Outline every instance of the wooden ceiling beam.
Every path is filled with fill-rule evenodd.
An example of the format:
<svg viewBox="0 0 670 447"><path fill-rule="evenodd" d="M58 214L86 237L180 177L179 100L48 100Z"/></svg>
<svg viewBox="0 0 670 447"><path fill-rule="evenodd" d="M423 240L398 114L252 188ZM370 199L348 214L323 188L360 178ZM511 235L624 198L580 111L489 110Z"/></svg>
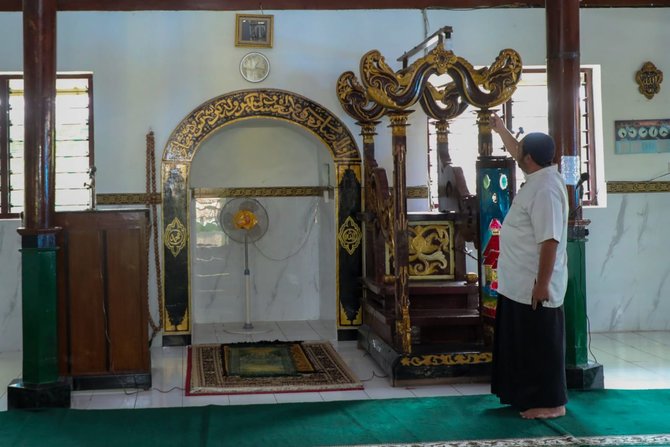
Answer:
<svg viewBox="0 0 670 447"><path fill-rule="evenodd" d="M489 8L523 8L544 7L544 0L378 0L333 0L321 2L310 0L253 0L57 0L58 10L65 11L128 11L151 10L208 10L231 11L258 11L260 3L265 10L343 10L366 9L423 9L427 8L444 9L466 9ZM670 7L670 0L582 0L581 7L585 8L594 7L600 8L641 7ZM22 0L0 0L0 11L22 11Z"/></svg>

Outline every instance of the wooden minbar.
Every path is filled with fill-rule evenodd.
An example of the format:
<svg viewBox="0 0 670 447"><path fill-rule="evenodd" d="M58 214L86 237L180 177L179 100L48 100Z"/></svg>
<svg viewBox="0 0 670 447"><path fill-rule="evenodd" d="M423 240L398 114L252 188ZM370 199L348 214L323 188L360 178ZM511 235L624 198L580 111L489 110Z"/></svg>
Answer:
<svg viewBox="0 0 670 447"><path fill-rule="evenodd" d="M492 320L484 315L479 280L483 273L465 272L466 243L471 241L478 250L481 239L479 224L480 198L468 192L462 169L452 164L448 144L449 122L472 105L478 114L478 147L471 148L479 154L478 163L485 163L492 158L492 140L489 119L491 108L507 101L515 90L521 74L521 61L517 52L511 49L502 50L491 66L479 70L444 46L453 29L445 26L399 58L403 67L396 72L392 70L378 50L369 51L360 59L361 81L351 72L342 73L337 84L338 99L343 108L361 127L364 145L364 232L365 260L362 303L363 323L359 329L359 347L366 350L387 373L393 386L423 383L469 381L488 377L491 364ZM406 129L415 104L434 122L437 136L439 209L415 213L407 211L407 197L405 156L408 152ZM392 134L393 173L389 176L375 159L374 137L382 117L387 117ZM450 75L452 81L438 87L427 81L432 75ZM410 64L409 57L423 55ZM508 188L514 188L513 175Z"/></svg>
<svg viewBox="0 0 670 447"><path fill-rule="evenodd" d="M56 224L63 229L58 235L58 259L59 367L61 375L73 377L73 390L107 388L150 388L151 376L148 331L147 283L148 275L146 234L149 210L125 210L56 212Z"/></svg>

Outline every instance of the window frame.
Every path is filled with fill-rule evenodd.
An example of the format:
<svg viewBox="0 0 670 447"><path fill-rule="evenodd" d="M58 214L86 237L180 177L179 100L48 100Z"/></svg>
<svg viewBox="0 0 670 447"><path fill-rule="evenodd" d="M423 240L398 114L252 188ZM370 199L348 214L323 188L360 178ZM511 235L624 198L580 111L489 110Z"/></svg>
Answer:
<svg viewBox="0 0 670 447"><path fill-rule="evenodd" d="M593 66L586 65L580 67L580 75L584 78L580 80L580 89L584 87L584 97L579 96L579 111L580 117L579 142L580 172L588 171L589 177L586 182L581 207L595 207L600 206L598 190L598 171L597 160L602 154L598 152L596 142L598 138L595 119L595 114L599 112L595 109L595 101L594 70ZM428 158L427 162L429 185L435 184L438 178L433 178L432 165L436 148L431 144L433 120L428 116L427 121L427 136ZM503 118L506 126L514 134L513 122L514 118L514 101L513 97L501 105ZM523 73L547 73L547 67L532 66L534 67L523 68ZM429 205L432 210L438 206L431 194L433 187L429 186ZM581 124L584 117L588 129L583 129ZM604 197L601 202L605 203Z"/></svg>
<svg viewBox="0 0 670 447"><path fill-rule="evenodd" d="M10 125L9 116L9 100L10 94L9 81L13 79L24 79L23 73L0 73L0 219L14 219L20 217L20 213L10 213L10 187L11 189L9 166L9 129ZM68 72L66 73L57 73L57 79L86 79L88 83L88 159L89 171L95 167L94 146L94 119L93 86L93 72ZM89 187L91 195L91 208L95 208L95 183L91 182Z"/></svg>

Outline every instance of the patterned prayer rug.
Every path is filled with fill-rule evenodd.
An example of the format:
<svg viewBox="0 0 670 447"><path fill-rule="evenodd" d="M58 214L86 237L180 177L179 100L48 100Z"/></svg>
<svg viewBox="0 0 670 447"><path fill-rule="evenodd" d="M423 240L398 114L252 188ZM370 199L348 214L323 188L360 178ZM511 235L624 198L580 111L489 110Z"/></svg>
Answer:
<svg viewBox="0 0 670 447"><path fill-rule="evenodd" d="M656 434L654 435L599 436L591 437L576 437L567 435L558 437L525 438L457 441L405 443L399 444L394 443L339 446L333 447L597 447L601 446L614 447L627 447L638 446L642 447L659 446L670 446L670 434Z"/></svg>
<svg viewBox="0 0 670 447"><path fill-rule="evenodd" d="M361 390L363 386L340 357L329 342L261 342L259 343L245 343L196 345L188 347L188 360L186 382L186 395L247 394L253 393L312 392L324 391Z"/></svg>

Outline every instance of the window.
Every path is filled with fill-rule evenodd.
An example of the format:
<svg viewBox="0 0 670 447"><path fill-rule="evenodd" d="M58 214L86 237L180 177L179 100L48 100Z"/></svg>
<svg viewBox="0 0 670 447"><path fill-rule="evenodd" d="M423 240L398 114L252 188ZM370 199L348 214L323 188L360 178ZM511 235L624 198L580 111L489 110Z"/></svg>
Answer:
<svg viewBox="0 0 670 447"><path fill-rule="evenodd" d="M524 70L516 91L511 99L502 107L504 118L514 134L519 138L525 133L538 131L548 133L548 108L546 68L532 68ZM589 179L583 183L583 206L598 205L596 161L596 132L595 125L598 111L594 93L594 68L584 66L581 70L580 95L580 173L589 173ZM464 113L450 122L449 133L449 151L453 164L463 169L471 194L476 193L475 163L478 156L477 149L478 140L475 111L470 106ZM428 151L431 203L433 207L437 207L437 157L435 149L437 144L434 129L433 120L429 120L428 133ZM494 134L494 157L507 155L502 149L503 145L498 136ZM517 176L517 189L523 178L523 173L518 169ZM446 77L441 83L449 81ZM438 80L435 85L441 85Z"/></svg>
<svg viewBox="0 0 670 447"><path fill-rule="evenodd" d="M92 74L58 74L56 84L55 126L56 176L55 206L57 211L76 210L91 208L93 203L93 186L91 180L91 172L94 165L93 149L92 88ZM22 74L0 74L0 218L16 217L24 210L24 85Z"/></svg>

